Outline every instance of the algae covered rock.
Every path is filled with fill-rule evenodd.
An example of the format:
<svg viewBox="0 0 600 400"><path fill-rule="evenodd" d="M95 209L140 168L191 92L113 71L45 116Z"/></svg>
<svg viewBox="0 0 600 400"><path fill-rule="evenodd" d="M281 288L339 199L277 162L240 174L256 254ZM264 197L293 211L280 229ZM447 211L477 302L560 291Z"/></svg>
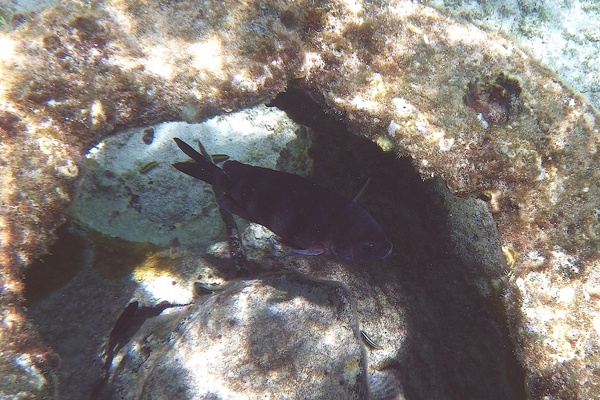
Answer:
<svg viewBox="0 0 600 400"><path fill-rule="evenodd" d="M193 18L184 3L140 2L71 2L67 1L43 11L14 15L10 30L2 32L0 40L0 177L0 258L2 285L0 299L2 364L12 371L20 368L15 362L23 356L32 362L33 368L23 368L24 376L48 376L47 382L39 384L44 394L55 390L55 382L50 378L56 366L50 351L39 341L22 310L23 292L22 275L25 267L47 251L55 237L54 232L65 220L64 211L72 199L84 153L104 137L118 129L148 125L167 120L197 121L263 102L284 89L288 80L300 64L299 35L281 28L268 41L278 37L278 46L253 46L257 28L267 32L277 16L277 7L265 13L252 4L213 2L196 3ZM2 394L9 396L19 392L19 387L2 384ZM29 395L40 398L40 392L22 390ZM281 54L273 59L272 50ZM23 346L18 343L31 343L36 345Z"/></svg>
<svg viewBox="0 0 600 400"><path fill-rule="evenodd" d="M547 394L569 399L574 392L585 398L597 397L598 388L591 377L600 372L600 358L594 349L599 338L597 305L592 300L598 291L589 281L600 267L598 206L600 197L598 159L600 140L598 116L594 109L509 41L448 18L433 10L416 4L399 3L382 7L364 4L359 13L349 7L339 7L342 22L322 30L305 81L308 90L321 93L325 103L346 116L352 130L370 138L384 148L411 156L422 177L440 176L454 192L488 198L500 231L502 245L512 270L505 302L518 354L528 371L527 382L531 397L540 398ZM518 95L513 106L498 109L505 114L486 122L482 110L494 110L498 105L495 101L474 110L465 100L474 79L485 83L483 87L491 88L499 82L512 82L502 90ZM494 100L494 95L484 95L481 99Z"/></svg>
<svg viewBox="0 0 600 400"><path fill-rule="evenodd" d="M364 399L367 395L366 363L355 314L352 296L344 286L334 282L319 281L295 274L282 274L233 283L221 292L200 299L183 312L148 320L132 341L115 360L112 398L127 399L138 399L142 398L167 399L176 394L184 398L207 399L211 398L346 399Z"/></svg>
<svg viewBox="0 0 600 400"><path fill-rule="evenodd" d="M599 29L600 9L594 0L584 0L569 2L541 2L534 0L456 1L432 0L427 3L443 9L444 13L468 20L486 29L506 33L515 43L529 52L537 59L553 70L559 79L584 96L596 109L600 109L600 77L598 64L589 60L596 60L600 53Z"/></svg>

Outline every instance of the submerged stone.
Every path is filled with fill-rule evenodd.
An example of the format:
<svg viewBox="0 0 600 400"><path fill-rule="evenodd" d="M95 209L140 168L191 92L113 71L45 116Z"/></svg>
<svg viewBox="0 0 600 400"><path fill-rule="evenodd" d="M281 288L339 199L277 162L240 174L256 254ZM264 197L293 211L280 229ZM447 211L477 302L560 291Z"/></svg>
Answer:
<svg viewBox="0 0 600 400"><path fill-rule="evenodd" d="M127 399L151 398L166 399L176 394L185 398L207 399L264 398L293 399L309 398L338 399L365 399L368 391L365 356L356 319L352 294L340 283L316 280L297 274L282 274L246 281L235 282L219 293L201 298L185 311L148 320L134 338L115 359L112 378L112 398Z"/></svg>

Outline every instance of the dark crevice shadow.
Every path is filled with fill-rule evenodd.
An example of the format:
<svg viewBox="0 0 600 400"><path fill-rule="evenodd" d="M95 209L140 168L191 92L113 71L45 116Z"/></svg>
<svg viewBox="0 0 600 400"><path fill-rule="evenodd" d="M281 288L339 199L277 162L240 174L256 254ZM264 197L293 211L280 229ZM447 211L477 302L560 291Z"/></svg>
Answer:
<svg viewBox="0 0 600 400"><path fill-rule="evenodd" d="M390 362L401 382L407 400L428 399L525 399L524 372L513 353L505 315L497 310L502 309L500 295L492 299L483 296L477 288L475 281L480 278L493 279L480 267L465 264L455 253L448 224L449 217L440 190L444 183L433 181L423 181L412 166L412 160L384 152L371 141L349 132L345 124L323 108L300 89L292 86L288 91L277 96L270 104L285 111L296 122L311 128L313 146L309 152L314 168L312 179L352 198L368 178L372 180L359 202L382 224L394 245L394 251L388 262L373 266L363 271L371 282L385 282L391 278L398 281L405 311L408 335L396 359Z"/></svg>
<svg viewBox="0 0 600 400"><path fill-rule="evenodd" d="M103 375L101 354L103 345L123 308L128 304L137 286L125 272L108 280L97 268L91 266L91 254L90 245L85 238L77 235L77 230L64 225L58 232L58 239L50 249L50 253L43 257L42 261L32 266L25 278L25 292L29 293L27 315L35 324L43 339L61 359L58 371L58 386L61 400L80 399L87 399L98 379ZM97 258L101 258L103 263L112 265L116 268L124 267L122 259L106 252L93 254ZM43 280L48 275L56 274L61 276L55 278L47 279L48 287L44 286ZM70 267L73 262L77 267Z"/></svg>

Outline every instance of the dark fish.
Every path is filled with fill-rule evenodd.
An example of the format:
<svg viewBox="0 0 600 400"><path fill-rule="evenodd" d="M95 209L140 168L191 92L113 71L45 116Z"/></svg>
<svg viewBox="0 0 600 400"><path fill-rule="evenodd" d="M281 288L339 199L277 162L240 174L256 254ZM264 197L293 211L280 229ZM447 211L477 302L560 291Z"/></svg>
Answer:
<svg viewBox="0 0 600 400"><path fill-rule="evenodd" d="M179 171L210 184L224 193L217 199L220 207L247 220L263 225L282 238L284 242L296 248L295 252L304 255L330 254L341 259L357 262L385 258L391 254L392 245L381 227L368 212L356 203L332 192L303 177L293 174L249 165L230 160L224 163L222 169L209 162L200 154L180 139L175 138L178 147L195 162L182 162L173 164Z"/></svg>
<svg viewBox="0 0 600 400"><path fill-rule="evenodd" d="M92 388L91 399L97 399L112 398L109 393L111 388L108 385L110 374L110 370L115 356L131 339L147 319L158 316L165 310L169 308L184 307L190 304L172 304L167 301L163 301L153 306L145 306L139 307L139 301L133 301L122 311L108 337L104 354L106 357L103 367L104 373L96 382Z"/></svg>
<svg viewBox="0 0 600 400"><path fill-rule="evenodd" d="M230 158L228 155L224 154L212 154L211 156L213 163L218 164L222 162L226 161Z"/></svg>

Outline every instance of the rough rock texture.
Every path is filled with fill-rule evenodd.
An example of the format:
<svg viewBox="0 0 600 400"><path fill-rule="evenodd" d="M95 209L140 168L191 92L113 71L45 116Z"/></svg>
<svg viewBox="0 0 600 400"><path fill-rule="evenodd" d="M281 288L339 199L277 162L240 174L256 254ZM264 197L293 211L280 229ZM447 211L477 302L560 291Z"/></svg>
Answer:
<svg viewBox="0 0 600 400"><path fill-rule="evenodd" d="M147 321L136 336L115 360L113 398L126 399L152 398L169 399L175 394L182 398L209 399L213 398L242 399L246 398L313 399L364 399L367 395L366 362L351 293L339 283L318 281L294 274L284 274L247 281L236 282L218 294L202 298L182 313L163 316Z"/></svg>
<svg viewBox="0 0 600 400"><path fill-rule="evenodd" d="M484 29L504 32L521 47L530 52L534 57L553 70L560 79L580 93L598 110L600 109L600 68L595 61L600 53L600 8L596 0L554 1L522 0L431 0L426 3L442 8L444 12L451 13L457 17L471 21Z"/></svg>
<svg viewBox="0 0 600 400"><path fill-rule="evenodd" d="M271 48L270 41L254 46L253 42L236 41L238 37L256 38L255 30L265 31L278 16L277 9L265 13L253 4L203 3L192 11L185 5L116 2L111 4L64 3L39 15L18 15L13 19L14 29L0 38L0 69L2 78L0 84L0 206L0 254L2 293L2 337L12 339L1 343L2 366L19 371L18 359L23 355L36 370L31 375L46 376L46 381L29 389L17 384L10 387L9 372L3 389L7 395L23 391L36 397L53 390L51 372L55 365L46 349L42 347L24 318L20 303L23 289L20 277L24 266L46 251L56 228L63 220L62 214L72 195L82 154L104 136L119 128L146 125L165 120L199 120L261 102L285 88L289 75L300 64L299 39L282 28L274 37L278 46ZM140 21L133 15L144 16Z"/></svg>
<svg viewBox="0 0 600 400"><path fill-rule="evenodd" d="M21 312L21 274L24 266L47 249L72 194L82 153L114 129L179 119L194 121L262 102L283 90L291 79L347 121L354 132L369 137L385 149L410 156L422 177L441 176L453 191L489 198L512 274L507 288L506 305L517 352L527 372L527 388L531 398L598 398L600 312L598 308L600 273L598 254L599 217L598 118L593 110L552 76L506 40L444 17L430 8L402 1L385 3L299 1L291 5L279 2L109 2L64 4L39 15L17 16L14 29L0 38L3 51L0 57L0 246L2 322L0 347L2 370L16 370L22 365L35 368L25 375L43 377L22 391L38 397L52 392L52 356L39 346ZM519 83L519 93L506 108L483 104L501 114L492 124L464 105L469 85L477 79L491 88L502 74ZM3 375L3 393L13 394L20 390Z"/></svg>
<svg viewBox="0 0 600 400"><path fill-rule="evenodd" d="M594 377L600 368L600 359L596 350L599 337L597 304L598 238L600 223L597 214L599 193L598 148L599 142L597 114L576 95L565 89L549 74L508 42L445 19L432 10L406 4L377 11L362 21L344 24L346 29L323 30L319 36L319 51L313 75L310 68L305 81L308 87L320 92L328 105L345 113L353 129L383 143L391 141L395 149L412 157L422 176L441 176L453 190L471 194L488 194L496 215L503 246L511 262L513 277L508 288L506 302L518 353L528 372L528 388L534 398L545 396L594 398L598 390ZM519 112L511 116L506 125L485 124L464 102L467 85L475 78L493 82L501 72L513 76L521 87Z"/></svg>

